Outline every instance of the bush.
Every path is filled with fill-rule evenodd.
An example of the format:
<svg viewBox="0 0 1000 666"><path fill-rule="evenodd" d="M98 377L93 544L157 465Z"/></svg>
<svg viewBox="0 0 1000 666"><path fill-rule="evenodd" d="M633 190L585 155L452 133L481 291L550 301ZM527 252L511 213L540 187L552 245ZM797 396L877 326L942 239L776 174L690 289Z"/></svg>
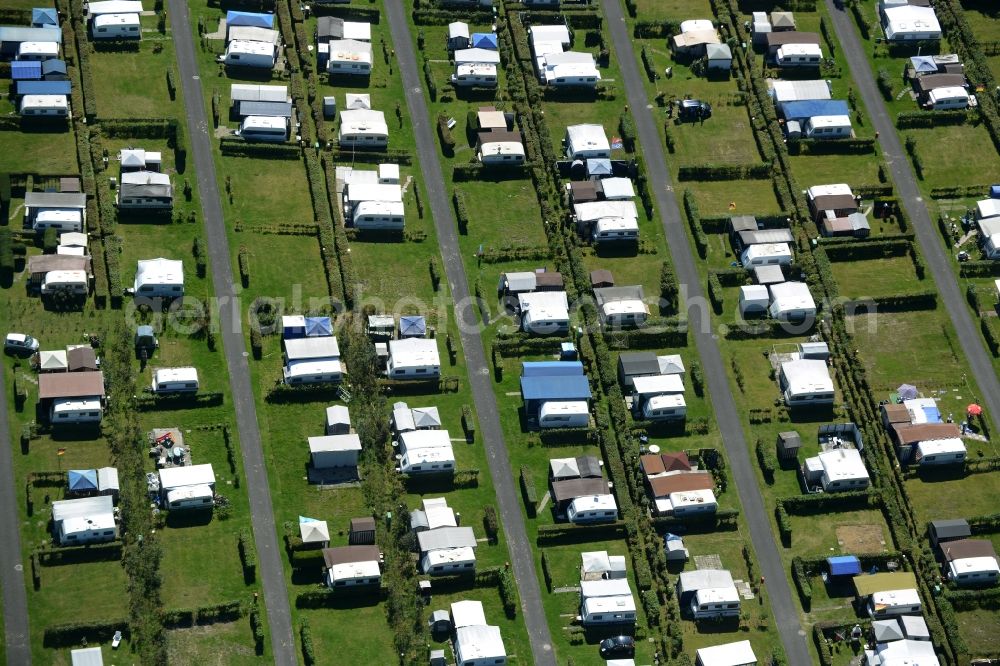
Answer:
<svg viewBox="0 0 1000 666"><path fill-rule="evenodd" d="M428 89L428 93L432 101L437 101L437 95L438 93L435 79L429 62L425 61L423 67L423 71Z"/></svg>
<svg viewBox="0 0 1000 666"><path fill-rule="evenodd" d="M238 252L238 262L241 281L242 286L245 288L249 287L250 281L249 252L248 247L241 245Z"/></svg>
<svg viewBox="0 0 1000 666"><path fill-rule="evenodd" d="M525 503L527 516L533 518L536 514L536 508L538 500L534 482L530 474L530 470L526 465L522 465L520 469L520 481L523 499Z"/></svg>
<svg viewBox="0 0 1000 666"><path fill-rule="evenodd" d="M459 233L463 235L467 235L468 231L469 218L467 202L464 193L456 188L453 194L453 201Z"/></svg>
<svg viewBox="0 0 1000 666"><path fill-rule="evenodd" d="M443 113L439 113L437 117L437 128L442 147L442 152L446 157L450 157L454 156L456 142L451 130L448 126L448 117Z"/></svg>
<svg viewBox="0 0 1000 666"><path fill-rule="evenodd" d="M694 195L690 190L685 189L683 195L683 203L690 230L695 243L698 254L701 259L707 258L708 243L708 239L701 226L699 212L696 200Z"/></svg>
<svg viewBox="0 0 1000 666"><path fill-rule="evenodd" d="M484 515L483 519L484 527L489 543L494 544L498 543L499 527L499 522L495 508L491 505L484 506Z"/></svg>
<svg viewBox="0 0 1000 666"><path fill-rule="evenodd" d="M441 278L440 271L436 257L432 256L429 260L429 271L433 289L435 291L439 290Z"/></svg>
<svg viewBox="0 0 1000 666"><path fill-rule="evenodd" d="M505 614L511 619L515 619L517 612L518 598L513 573L507 568L500 569L498 582L499 592Z"/></svg>
<svg viewBox="0 0 1000 666"><path fill-rule="evenodd" d="M764 440L758 438L756 442L756 455L763 474L763 476L768 485L773 485L775 472L778 466L777 459L772 447L767 444Z"/></svg>
<svg viewBox="0 0 1000 666"><path fill-rule="evenodd" d="M660 296L663 301L664 309L671 313L678 312L678 293L679 289L678 282L671 263L668 261L664 261L661 266L660 281Z"/></svg>
<svg viewBox="0 0 1000 666"><path fill-rule="evenodd" d="M176 96L176 86L172 69L165 69L166 75L166 83L168 94L171 101L175 100ZM216 126L218 126L218 122L216 119Z"/></svg>
<svg viewBox="0 0 1000 666"><path fill-rule="evenodd" d="M718 276L715 272L709 272L707 285L708 289L708 295L714 311L717 314L721 314L724 308L723 295L723 289Z"/></svg>
<svg viewBox="0 0 1000 666"><path fill-rule="evenodd" d="M627 110L622 112L619 119L619 129L625 150L630 153L635 151L636 135L636 130L633 118Z"/></svg>
<svg viewBox="0 0 1000 666"><path fill-rule="evenodd" d="M243 572L245 583L249 584L255 582L257 562L256 554L252 540L247 530L243 528L240 532L238 539L238 546Z"/></svg>
<svg viewBox="0 0 1000 666"><path fill-rule="evenodd" d="M462 410L462 426L468 441L471 442L475 440L475 421L472 409L469 405L463 403Z"/></svg>
<svg viewBox="0 0 1000 666"><path fill-rule="evenodd" d="M265 638L263 624L258 608L254 607L249 614L249 620L255 645L256 653L261 654L263 650Z"/></svg>
<svg viewBox="0 0 1000 666"><path fill-rule="evenodd" d="M759 164L706 164L680 165L678 172L678 181L719 181L742 180L763 180L771 178L773 169L772 165L768 163Z"/></svg>
<svg viewBox="0 0 1000 666"><path fill-rule="evenodd" d="M316 662L315 650L313 644L309 622L307 618L303 618L300 622L300 637L303 659L305 666L313 666Z"/></svg>
<svg viewBox="0 0 1000 666"><path fill-rule="evenodd" d="M15 266L12 235L11 229L6 227L0 227L0 273L13 273Z"/></svg>
<svg viewBox="0 0 1000 666"><path fill-rule="evenodd" d="M692 384L696 396L700 397L704 397L704 375L700 364L697 360L691 363L690 369Z"/></svg>
<svg viewBox="0 0 1000 666"><path fill-rule="evenodd" d="M103 621L84 621L48 626L44 629L43 642L46 647L66 647L80 645L84 640L95 643L110 642L115 632L120 630L127 636L129 635L127 619L123 618Z"/></svg>
<svg viewBox="0 0 1000 666"><path fill-rule="evenodd" d="M261 333L258 326L252 326L250 332L250 341L252 353L255 360L260 360L262 357L262 351L263 341Z"/></svg>
<svg viewBox="0 0 1000 666"><path fill-rule="evenodd" d="M892 86L892 78L887 70L880 68L877 74L877 83L878 87L886 101L892 101L894 98L894 92Z"/></svg>
<svg viewBox="0 0 1000 666"><path fill-rule="evenodd" d="M192 250L195 261L197 274L199 278L204 278L207 273L207 252L204 241L200 236L194 239Z"/></svg>

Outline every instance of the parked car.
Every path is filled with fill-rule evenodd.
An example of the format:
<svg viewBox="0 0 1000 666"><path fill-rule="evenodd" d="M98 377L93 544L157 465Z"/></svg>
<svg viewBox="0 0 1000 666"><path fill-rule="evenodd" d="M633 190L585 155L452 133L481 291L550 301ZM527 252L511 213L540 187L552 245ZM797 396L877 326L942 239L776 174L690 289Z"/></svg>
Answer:
<svg viewBox="0 0 1000 666"><path fill-rule="evenodd" d="M704 120L710 118L712 113L712 109L710 104L694 99L685 99L678 102L679 105L678 116L681 121L695 121Z"/></svg>
<svg viewBox="0 0 1000 666"><path fill-rule="evenodd" d="M32 337L26 334L12 332L6 335L4 343L4 351L13 354L30 354L38 351L40 345L38 341Z"/></svg>
<svg viewBox="0 0 1000 666"><path fill-rule="evenodd" d="M599 646L601 656L605 658L610 657L629 657L634 656L635 650L635 641L633 637L620 635L602 640Z"/></svg>

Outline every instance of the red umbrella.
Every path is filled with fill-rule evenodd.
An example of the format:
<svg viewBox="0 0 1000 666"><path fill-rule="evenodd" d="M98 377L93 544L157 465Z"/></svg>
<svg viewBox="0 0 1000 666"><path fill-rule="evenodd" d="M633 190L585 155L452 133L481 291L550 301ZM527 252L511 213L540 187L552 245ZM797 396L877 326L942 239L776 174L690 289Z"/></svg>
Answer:
<svg viewBox="0 0 1000 666"><path fill-rule="evenodd" d="M974 403L967 406L967 414L970 416L979 416L982 412L982 407L979 405Z"/></svg>

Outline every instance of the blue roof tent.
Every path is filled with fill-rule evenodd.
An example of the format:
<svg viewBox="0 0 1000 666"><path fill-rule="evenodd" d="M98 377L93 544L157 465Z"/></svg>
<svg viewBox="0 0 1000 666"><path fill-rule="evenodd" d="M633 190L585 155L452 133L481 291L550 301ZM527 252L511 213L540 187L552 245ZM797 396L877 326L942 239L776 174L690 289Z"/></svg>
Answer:
<svg viewBox="0 0 1000 666"><path fill-rule="evenodd" d="M73 492L86 492L98 490L98 478L97 471L93 469L87 470L70 470L68 473L68 482L69 490Z"/></svg>
<svg viewBox="0 0 1000 666"><path fill-rule="evenodd" d="M65 76L67 73L67 67L65 61L58 59L50 59L45 61L41 62L41 69L42 75L47 77L51 75L55 75L60 74Z"/></svg>
<svg viewBox="0 0 1000 666"><path fill-rule="evenodd" d="M860 560L855 556L852 555L848 556L836 556L827 558L830 576L851 576L860 574L862 572Z"/></svg>
<svg viewBox="0 0 1000 666"><path fill-rule="evenodd" d="M991 185L990 190L990 198L996 199L1000 199L1000 185Z"/></svg>
<svg viewBox="0 0 1000 666"><path fill-rule="evenodd" d="M587 158L586 163L587 173L588 177L603 177L612 175L612 167L610 159L604 158Z"/></svg>
<svg viewBox="0 0 1000 666"><path fill-rule="evenodd" d="M473 33L471 37L471 47L493 50L498 50L497 36L493 33Z"/></svg>
<svg viewBox="0 0 1000 666"><path fill-rule="evenodd" d="M938 70L938 66L933 57L934 56L917 56L909 58L916 74L936 73Z"/></svg>
<svg viewBox="0 0 1000 666"><path fill-rule="evenodd" d="M29 80L40 80L42 76L42 63L37 61L15 61L11 63L11 79L16 81Z"/></svg>
<svg viewBox="0 0 1000 666"><path fill-rule="evenodd" d="M305 317L305 333L306 337L325 337L332 336L333 332L331 319L328 317Z"/></svg>
<svg viewBox="0 0 1000 666"><path fill-rule="evenodd" d="M784 102L780 106L786 121L801 121L818 116L850 115L848 104L845 100L809 100L805 101Z"/></svg>
<svg viewBox="0 0 1000 666"><path fill-rule="evenodd" d="M71 83L68 81L19 81L17 84L17 95L24 95L33 94L38 95L71 95Z"/></svg>
<svg viewBox="0 0 1000 666"><path fill-rule="evenodd" d="M578 361L543 361L541 362L522 362L522 377L580 376L584 374L582 362Z"/></svg>
<svg viewBox="0 0 1000 666"><path fill-rule="evenodd" d="M400 317L399 330L400 336L404 338L411 337L424 337L427 332L426 320L424 316L410 315L405 315Z"/></svg>
<svg viewBox="0 0 1000 666"><path fill-rule="evenodd" d="M226 24L227 28L235 26L246 26L273 29L274 21L274 14L255 13L231 10L226 13Z"/></svg>
<svg viewBox="0 0 1000 666"><path fill-rule="evenodd" d="M530 418L536 418L543 403L553 401L589 401L592 396L588 379L583 374L574 376L524 376L520 377L522 397L524 402L526 415Z"/></svg>
<svg viewBox="0 0 1000 666"><path fill-rule="evenodd" d="M57 10L54 8L32 8L32 27L55 26L59 25Z"/></svg>

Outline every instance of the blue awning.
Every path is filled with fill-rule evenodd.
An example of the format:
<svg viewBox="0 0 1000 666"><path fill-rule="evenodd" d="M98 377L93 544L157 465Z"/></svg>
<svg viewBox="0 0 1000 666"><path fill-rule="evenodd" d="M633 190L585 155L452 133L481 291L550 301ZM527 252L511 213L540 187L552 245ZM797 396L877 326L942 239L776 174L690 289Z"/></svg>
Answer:
<svg viewBox="0 0 1000 666"><path fill-rule="evenodd" d="M860 560L855 556L836 556L827 558L830 575L834 576L851 575L857 575L862 572Z"/></svg>
<svg viewBox="0 0 1000 666"><path fill-rule="evenodd" d="M526 361L522 363L522 376L572 376L583 375L583 364L579 361Z"/></svg>
<svg viewBox="0 0 1000 666"><path fill-rule="evenodd" d="M497 50L498 48L497 36L493 33L473 33L471 37L471 44L472 48L479 48L493 50Z"/></svg>
<svg viewBox="0 0 1000 666"><path fill-rule="evenodd" d="M17 84L17 95L71 95L71 83L68 81L19 81Z"/></svg>
<svg viewBox="0 0 1000 666"><path fill-rule="evenodd" d="M231 10L227 12L226 19L227 28L235 26L246 26L273 29L274 19L274 14L254 13Z"/></svg>
<svg viewBox="0 0 1000 666"><path fill-rule="evenodd" d="M780 106L786 120L795 120L800 121L819 116L833 116L850 115L848 103L843 100L805 100L801 101L784 102Z"/></svg>
<svg viewBox="0 0 1000 666"><path fill-rule="evenodd" d="M589 383L586 377L582 375L574 376L524 376L520 377L522 396L524 400L539 400L543 401L554 400L568 401L589 400L592 396Z"/></svg>
<svg viewBox="0 0 1000 666"><path fill-rule="evenodd" d="M98 478L97 471L93 469L87 470L69 470L68 475L69 491L77 492L96 491L98 488Z"/></svg>
<svg viewBox="0 0 1000 666"><path fill-rule="evenodd" d="M333 332L330 317L305 317L305 333L307 337L326 337L331 336Z"/></svg>
<svg viewBox="0 0 1000 666"><path fill-rule="evenodd" d="M34 61L15 61L11 63L11 79L16 81L27 80L37 80L41 79L42 73L42 67L40 62Z"/></svg>

